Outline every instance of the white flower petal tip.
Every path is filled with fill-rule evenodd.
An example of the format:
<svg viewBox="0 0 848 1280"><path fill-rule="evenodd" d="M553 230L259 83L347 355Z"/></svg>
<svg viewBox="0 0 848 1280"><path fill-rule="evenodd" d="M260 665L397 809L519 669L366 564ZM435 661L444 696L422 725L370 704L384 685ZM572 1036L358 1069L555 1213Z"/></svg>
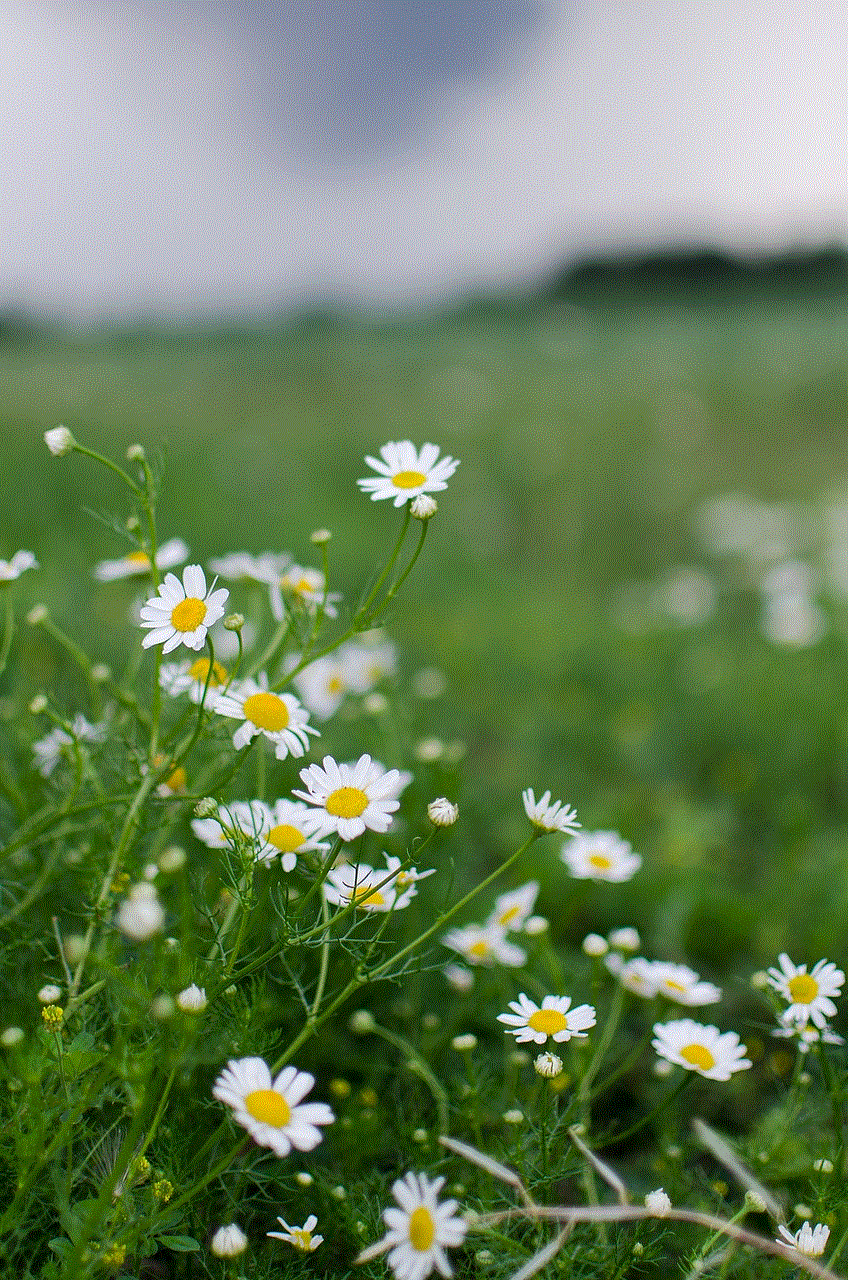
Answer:
<svg viewBox="0 0 848 1280"><path fill-rule="evenodd" d="M410 440L398 442L390 442L381 447L378 458L366 456L365 461L378 475L356 481L363 493L369 493L373 501L392 500L395 507L400 507L424 494L442 491L447 488L447 482L459 466L459 461L447 456L439 458L439 447L426 442L418 451ZM423 509L427 514L417 514L419 519L428 519L434 512L428 505Z"/></svg>
<svg viewBox="0 0 848 1280"><path fill-rule="evenodd" d="M0 560L0 583L16 580L24 572L30 569L36 569L40 567L32 552L25 550L18 550L9 561Z"/></svg>
<svg viewBox="0 0 848 1280"><path fill-rule="evenodd" d="M783 1245L799 1254L812 1258L817 1258L822 1256L826 1248L830 1233L830 1227L824 1224L817 1224L813 1227L806 1221L796 1233L791 1233L783 1224L779 1224L779 1235L776 1239L776 1243Z"/></svg>

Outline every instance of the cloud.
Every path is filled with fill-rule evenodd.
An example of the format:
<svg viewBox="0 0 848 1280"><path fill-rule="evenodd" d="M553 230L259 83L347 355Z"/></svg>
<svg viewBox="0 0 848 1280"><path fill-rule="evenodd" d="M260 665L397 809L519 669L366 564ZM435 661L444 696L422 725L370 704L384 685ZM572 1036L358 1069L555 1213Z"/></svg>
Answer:
<svg viewBox="0 0 848 1280"><path fill-rule="evenodd" d="M622 0L546 8L541 19L525 6L468 4L466 25L451 31L442 15L463 6L419 6L438 15L428 26L410 5L363 0L359 34L330 20L360 6L211 3L33 3L0 7L0 52L6 72L0 91L1 306L15 303L84 319L114 314L257 310L330 296L380 303L417 302L524 279L567 257L602 247L692 241L750 248L845 235L848 209L844 178L845 12L842 3L770 5L767 40L759 2L682 4L677 0ZM473 47L473 20L493 8L509 10L510 20Z"/></svg>

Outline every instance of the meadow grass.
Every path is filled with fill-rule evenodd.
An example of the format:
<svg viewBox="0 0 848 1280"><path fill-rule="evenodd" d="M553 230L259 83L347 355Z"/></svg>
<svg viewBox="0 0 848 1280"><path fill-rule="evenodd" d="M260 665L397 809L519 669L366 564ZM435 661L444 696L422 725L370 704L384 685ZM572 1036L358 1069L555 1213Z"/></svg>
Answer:
<svg viewBox="0 0 848 1280"><path fill-rule="evenodd" d="M610 1028L616 997L602 967L579 953L583 936L637 925L644 954L689 963L725 988L718 1021L746 1042L755 1067L727 1084L694 1083L692 1110L738 1141L742 1159L788 1208L803 1200L839 1243L848 1225L842 1194L813 1164L841 1160L842 1067L771 1039L772 1016L750 979L786 949L797 963L846 958L845 593L827 572L844 552L845 307L825 304L551 312L494 325L452 322L222 334L116 335L0 348L4 555L30 547L42 568L14 583L19 639L0 694L9 732L3 770L26 806L42 800L29 753L39 724L25 709L40 689L71 718L87 697L86 685L50 632L22 621L37 601L92 659L121 672L139 636L128 619L133 583L94 584L91 566L130 548L108 521L128 510L119 479L75 456L52 461L41 436L62 421L88 446L119 460L135 440L164 465L158 536L186 538L195 564L234 549L289 551L300 563L320 563L308 536L319 526L333 530L330 587L345 592L341 625L369 590L399 527L397 513L357 492L363 457L390 439L432 440L460 460L408 585L382 618L401 652L398 674L383 685L388 707L363 727L353 715L327 726L319 748L352 759L363 749L413 773L407 822L439 793L459 800L462 822L439 845L438 874L397 924L402 946L510 856L528 834L519 792L528 784L574 803L585 829L618 830L645 859L628 884L569 881L552 836L536 844L459 922L484 919L497 891L535 878L549 930L531 941L532 997L559 990L598 1003ZM362 1245L379 1236L388 1183L407 1168L441 1169L487 1213L508 1204L497 1177L446 1157L436 1139L443 1128L513 1166L545 1205L610 1200L567 1127L588 1118L580 1088L596 1045L571 1047L561 1095L519 1062L495 1020L518 990L508 969L481 972L471 1000L447 996L439 968L449 954L429 941L402 980L367 994L377 1024L361 1040L348 1029L346 1004L296 1061L317 1076L339 1119L307 1189L255 1157L176 1217L171 1233L143 1240L165 1275L223 1274L206 1249L214 1211L300 1223L314 1209L327 1241L312 1264L339 1275ZM144 983L122 987L120 956L104 950L97 969L132 1009L119 1034L103 1008L64 1050L66 1069L87 1086L100 1066L98 1035L128 1055L147 1034L173 1066L182 1108L232 1053L272 1053L297 1034L300 1011L278 1002L321 982L319 954L308 947L290 968L249 974L216 1016L217 1040L150 1030L149 1001L193 974L160 952ZM643 1068L612 1079L592 1109L590 1147L640 1126L633 1138L610 1146L612 1163L637 1198L662 1183L678 1207L732 1217L745 1191L689 1132L690 1105L673 1100L646 1124L669 1087ZM40 977L22 982L22 946L35 975L57 976L49 918L84 931L93 878L87 851L108 845L105 822L70 833L85 855L68 863L65 844L15 852L12 893L25 897L45 856L56 859L55 886L7 922L4 1020L45 1039L32 1005ZM784 1274L787 1264L730 1251L687 1224L638 1231L618 1224L583 1227L551 1265L563 1274L665 1274L674 1256L728 1274ZM48 1238L71 1239L90 1206L79 1199L92 1165L53 1174L55 1207L8 1225L21 1259L38 1243L31 1274L95 1274L108 1260L43 1252ZM795 531L779 552L722 554L710 548L695 518L707 499L736 491L788 512ZM773 565L796 557L816 567L821 637L812 645L778 644L764 636L762 577ZM470 1274L513 1275L550 1236L538 1224L514 1233L494 1224L456 1263ZM190 1187L191 1148L217 1121L207 1086L193 1122L169 1113L156 1132L156 1166ZM669 575L684 565L704 572L715 594L715 609L686 624L658 603ZM602 1082L637 1050L652 1017L626 1006ZM253 754L230 800L282 782L284 769ZM212 899L221 885L213 859L182 883L176 900ZM118 1114L133 1071L122 1067L84 1142ZM286 906L249 927L251 956L271 948ZM416 673L433 666L444 672L446 692L435 700L415 695ZM264 1251L244 1274L286 1274L290 1263ZM339 976L355 973L362 937L354 933L341 949ZM35 1088L29 1059L7 1069L13 1090ZM231 604L249 614L263 592L233 586ZM415 745L436 736L447 748L422 761ZM202 757L210 769L227 736L218 731ZM114 763L101 781L133 791ZM191 845L185 810L174 837ZM156 1208L139 1190L137 1220ZM451 1047L462 1034L478 1038L473 1050ZM112 1228L139 1243L119 1214ZM156 835L145 818L140 849Z"/></svg>

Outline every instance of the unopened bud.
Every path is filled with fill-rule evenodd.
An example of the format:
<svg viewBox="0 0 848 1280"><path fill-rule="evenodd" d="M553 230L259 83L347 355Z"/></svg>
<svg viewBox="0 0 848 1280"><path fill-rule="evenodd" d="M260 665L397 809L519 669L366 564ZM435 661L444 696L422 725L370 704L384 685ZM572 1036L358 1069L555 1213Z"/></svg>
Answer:
<svg viewBox="0 0 848 1280"><path fill-rule="evenodd" d="M310 542L314 545L324 545L330 541L332 536L331 532L325 528L319 528L311 533L310 538Z"/></svg>
<svg viewBox="0 0 848 1280"><path fill-rule="evenodd" d="M430 821L434 826L443 827L453 825L458 819L459 811L457 806L444 797L439 797L428 804L427 812Z"/></svg>
<svg viewBox="0 0 848 1280"><path fill-rule="evenodd" d="M47 699L43 693L39 693L34 696L29 703L28 710L34 715L42 714L47 707Z"/></svg>
<svg viewBox="0 0 848 1280"><path fill-rule="evenodd" d="M26 620L29 625L34 626L42 624L48 617L48 612L47 607L43 604L38 604L29 610L26 616Z"/></svg>
<svg viewBox="0 0 848 1280"><path fill-rule="evenodd" d="M376 1027L377 1023L372 1013L366 1009L358 1009L352 1014L349 1020L349 1027L352 1032L362 1035L372 1032Z"/></svg>
<svg viewBox="0 0 848 1280"><path fill-rule="evenodd" d="M216 817L218 810L218 803L213 797L205 796L196 803L194 811L196 817L201 818L205 818Z"/></svg>
<svg viewBox="0 0 848 1280"><path fill-rule="evenodd" d="M63 456L75 448L76 442L70 430L64 426L59 426L45 432L43 437L50 452L53 456Z"/></svg>
<svg viewBox="0 0 848 1280"><path fill-rule="evenodd" d="M229 631L241 631L245 624L245 619L243 615L239 613L233 613L224 618L223 624L224 628Z"/></svg>
<svg viewBox="0 0 848 1280"><path fill-rule="evenodd" d="M131 462L134 461L143 462L145 458L145 451L143 445L136 443L131 445L127 448L126 455L127 460Z"/></svg>
<svg viewBox="0 0 848 1280"><path fill-rule="evenodd" d="M438 504L435 499L426 494L419 494L412 502L410 506L410 511L413 517L423 521L429 520L438 511Z"/></svg>

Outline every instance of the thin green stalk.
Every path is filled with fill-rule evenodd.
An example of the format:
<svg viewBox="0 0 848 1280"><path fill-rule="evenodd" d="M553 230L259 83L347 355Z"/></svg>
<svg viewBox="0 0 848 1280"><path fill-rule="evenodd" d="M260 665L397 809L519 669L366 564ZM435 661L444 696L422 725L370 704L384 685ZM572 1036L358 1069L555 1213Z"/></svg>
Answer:
<svg viewBox="0 0 848 1280"><path fill-rule="evenodd" d="M246 673L246 678L253 678L259 671L264 670L272 661L276 654L285 642L291 629L291 617L288 612L279 624L266 647L262 652L250 665Z"/></svg>
<svg viewBox="0 0 848 1280"><path fill-rule="evenodd" d="M408 1068L421 1078L427 1086L436 1105L440 1133L447 1133L449 1126L449 1107L447 1093L426 1062L408 1040L401 1035L377 1024L372 1029L373 1033L398 1049L406 1056Z"/></svg>
<svg viewBox="0 0 848 1280"><path fill-rule="evenodd" d="M421 522L419 541L413 554L406 568L389 589L381 602L369 617L369 622L374 623L386 609L410 573L423 549L424 543L426 538L429 521L425 520Z"/></svg>
<svg viewBox="0 0 848 1280"><path fill-rule="evenodd" d="M4 624L2 647L0 649L0 675L5 670L11 648L14 632L14 613L11 594L7 589L6 594Z"/></svg>
<svg viewBox="0 0 848 1280"><path fill-rule="evenodd" d="M356 621L361 622L365 620L372 604L391 571L400 553L411 519L410 503L406 503L404 509L404 517L400 534L392 553L384 569L378 578L371 591L356 613Z"/></svg>
<svg viewBox="0 0 848 1280"><path fill-rule="evenodd" d="M110 469L125 482L137 497L142 498L142 489L121 467L105 456L75 441L73 451L79 453L96 461Z"/></svg>
<svg viewBox="0 0 848 1280"><path fill-rule="evenodd" d="M315 996L308 1016L313 1019L317 1016L325 989L329 966L330 948L329 938L325 937L321 945L321 955L318 981ZM329 922L329 907L325 895L322 895L321 904L322 920L326 926Z"/></svg>

